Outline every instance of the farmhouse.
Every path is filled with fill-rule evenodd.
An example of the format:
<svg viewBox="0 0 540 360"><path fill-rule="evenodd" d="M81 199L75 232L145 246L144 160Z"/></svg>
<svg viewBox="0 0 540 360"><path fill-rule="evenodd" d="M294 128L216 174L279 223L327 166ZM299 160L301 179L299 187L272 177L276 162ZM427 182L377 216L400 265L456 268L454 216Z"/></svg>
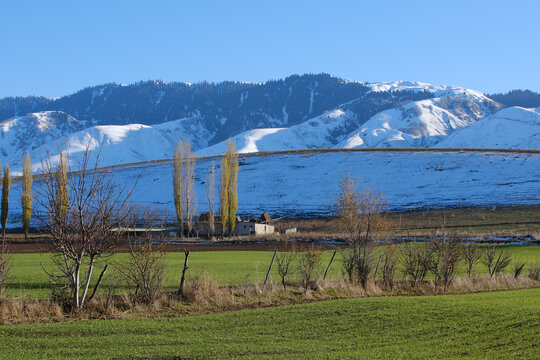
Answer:
<svg viewBox="0 0 540 360"><path fill-rule="evenodd" d="M275 226L270 224L271 218L265 211L260 218L255 218L248 220L243 220L240 218L236 218L236 225L233 231L233 235L237 236L260 235L273 234L275 230ZM210 235L209 232L208 213L202 213L195 227L198 234L204 236ZM214 235L221 235L221 224L216 217Z"/></svg>
<svg viewBox="0 0 540 360"><path fill-rule="evenodd" d="M274 225L266 224L261 223L250 220L251 221L242 221L237 223L235 228L233 231L234 235L244 236L253 234L258 235L263 235L270 234L274 233Z"/></svg>

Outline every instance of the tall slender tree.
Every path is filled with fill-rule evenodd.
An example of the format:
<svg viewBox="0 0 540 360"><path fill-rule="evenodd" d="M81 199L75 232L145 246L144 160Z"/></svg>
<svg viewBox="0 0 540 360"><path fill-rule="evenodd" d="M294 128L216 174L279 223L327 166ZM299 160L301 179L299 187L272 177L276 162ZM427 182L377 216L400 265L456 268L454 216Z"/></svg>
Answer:
<svg viewBox="0 0 540 360"><path fill-rule="evenodd" d="M188 236L190 236L193 226L193 218L198 204L197 203L194 184L195 174L195 167L196 163L195 154L193 153L189 139L184 142L183 157L184 166L183 181L184 185L183 190L183 197L184 211L187 228Z"/></svg>
<svg viewBox="0 0 540 360"><path fill-rule="evenodd" d="M57 220L66 219L67 215L68 203L69 190L68 177L68 171L69 159L67 153L61 151L59 155L59 160L55 175L56 181L56 190L55 207L58 215Z"/></svg>
<svg viewBox="0 0 540 360"><path fill-rule="evenodd" d="M197 206L194 183L196 159L191 147L189 139L184 142L179 141L175 148L174 157L173 183L174 191L174 201L176 210L177 218L180 224L180 231L183 237L185 229L190 235L193 225L193 219Z"/></svg>
<svg viewBox="0 0 540 360"><path fill-rule="evenodd" d="M215 173L215 165L212 160L210 168L207 179L206 186L206 193L208 205L208 226L209 234L214 234L215 232Z"/></svg>
<svg viewBox="0 0 540 360"><path fill-rule="evenodd" d="M183 142L180 140L174 150L174 161L173 178L174 202L176 213L177 219L180 225L180 236L183 236L184 230L184 219L182 195L183 193L183 153Z"/></svg>
<svg viewBox="0 0 540 360"><path fill-rule="evenodd" d="M220 212L220 217L222 229L222 233L225 234L228 225L229 236L232 233L236 224L236 213L238 208L237 195L237 191L238 171L239 167L238 160L238 155L235 144L230 138L227 143L227 151L221 159L220 168L220 184L219 188Z"/></svg>
<svg viewBox="0 0 540 360"><path fill-rule="evenodd" d="M220 161L219 177L220 181L219 186L219 215L221 227L221 234L225 235L227 228L228 214L229 206L228 204L229 200L228 195L229 197L228 189L230 177L230 170L227 164L225 156Z"/></svg>
<svg viewBox="0 0 540 360"><path fill-rule="evenodd" d="M32 214L32 207L33 197L32 193L33 177L32 166L30 156L27 152L24 157L23 165L22 186L22 190L21 203L23 212L22 217L22 223L25 235L25 239L27 239L29 230L31 216Z"/></svg>
<svg viewBox="0 0 540 360"><path fill-rule="evenodd" d="M238 208L237 190L238 180L238 172L239 168L238 159L238 155L235 144L230 138L228 141L228 150L227 155L229 158L230 173L229 188L228 186L229 198L229 222L228 220L230 232L231 234L234 229L236 224L236 215Z"/></svg>
<svg viewBox="0 0 540 360"><path fill-rule="evenodd" d="M7 163L4 169L3 185L2 188L1 209L0 220L2 227L2 238L5 238L6 227L7 223L9 206L9 196L10 188L11 184L10 169Z"/></svg>

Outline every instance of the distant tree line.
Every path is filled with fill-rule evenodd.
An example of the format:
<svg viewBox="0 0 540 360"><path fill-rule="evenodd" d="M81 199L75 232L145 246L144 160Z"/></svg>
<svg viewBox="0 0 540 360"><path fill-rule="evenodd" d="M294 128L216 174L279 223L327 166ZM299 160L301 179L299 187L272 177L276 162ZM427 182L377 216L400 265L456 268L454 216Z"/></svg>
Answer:
<svg viewBox="0 0 540 360"><path fill-rule="evenodd" d="M540 93L537 93L530 90L512 90L506 93L500 93L488 95L488 97L508 107L513 106L518 106L528 108L536 107L540 107Z"/></svg>

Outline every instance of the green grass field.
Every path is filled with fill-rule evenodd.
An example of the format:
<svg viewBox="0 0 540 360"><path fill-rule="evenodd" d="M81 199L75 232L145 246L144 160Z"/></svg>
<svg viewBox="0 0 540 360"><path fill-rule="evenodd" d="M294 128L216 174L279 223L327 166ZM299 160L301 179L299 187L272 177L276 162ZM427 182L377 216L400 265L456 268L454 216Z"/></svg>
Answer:
<svg viewBox="0 0 540 360"><path fill-rule="evenodd" d="M192 252L190 258L190 267L188 271L188 276L207 276L213 279L219 285L236 285L262 283L272 257L273 252L251 251L217 251L213 252ZM35 299L40 298L46 298L50 296L49 280L42 267L51 270L50 254L14 254L12 260L12 278L6 283L6 295L11 297ZM177 288L183 265L184 253L171 252L166 254L167 260L167 275L165 281L166 289L173 290ZM528 263L540 262L540 246L502 246L513 254L513 258ZM103 285L102 293L110 287L114 287L114 292L124 292L129 290L122 286L120 281L110 277L114 274L110 271ZM338 254L328 274L328 279L337 279L341 274L341 255ZM330 259L331 252L326 251L321 266L326 267ZM118 254L113 257L113 261L123 261L127 260L127 254ZM279 281L275 264L271 275L275 282ZM483 265L477 264L475 271L479 273L486 273ZM510 266L506 271L511 271ZM463 273L463 267L459 271Z"/></svg>
<svg viewBox="0 0 540 360"><path fill-rule="evenodd" d="M28 325L12 325L0 327L0 359L137 359L228 359L232 358L249 359L426 359L430 358L445 359L454 358L467 359L508 359L513 358L536 359L540 358L540 289L462 295L371 298L327 301L301 305L241 311L209 315L162 319L96 320Z"/></svg>

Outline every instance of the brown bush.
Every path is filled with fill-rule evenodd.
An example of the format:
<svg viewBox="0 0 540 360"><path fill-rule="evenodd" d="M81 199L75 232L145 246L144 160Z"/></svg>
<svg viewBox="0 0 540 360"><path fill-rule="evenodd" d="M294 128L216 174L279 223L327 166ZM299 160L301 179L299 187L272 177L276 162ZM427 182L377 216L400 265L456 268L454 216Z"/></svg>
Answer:
<svg viewBox="0 0 540 360"><path fill-rule="evenodd" d="M200 303L205 304L209 302L210 300L214 301L218 300L219 287L213 280L207 277L195 276L188 281L184 290L183 297L185 300L191 303Z"/></svg>
<svg viewBox="0 0 540 360"><path fill-rule="evenodd" d="M298 268L300 275L300 282L305 291L309 289L315 290L318 286L320 275L320 266L322 258L322 251L313 245L300 255L298 264Z"/></svg>
<svg viewBox="0 0 540 360"><path fill-rule="evenodd" d="M469 243L470 244L463 244L462 251L462 256L465 262L467 276L470 278L472 274L472 270L474 266L482 257L482 252L478 245Z"/></svg>
<svg viewBox="0 0 540 360"><path fill-rule="evenodd" d="M529 278L533 279L534 280L540 280L540 263L538 263L531 265L529 268L529 272L528 274Z"/></svg>
<svg viewBox="0 0 540 360"><path fill-rule="evenodd" d="M433 258L433 247L426 243L420 243L408 242L403 245L401 249L401 254L404 278L411 278L413 285L416 288L418 284L424 282L425 277L432 266Z"/></svg>
<svg viewBox="0 0 540 360"><path fill-rule="evenodd" d="M396 269L396 267L398 260L398 250L396 246L392 244L385 246L385 251L383 255L382 278L382 282L385 287L392 289L394 285L394 281Z"/></svg>

